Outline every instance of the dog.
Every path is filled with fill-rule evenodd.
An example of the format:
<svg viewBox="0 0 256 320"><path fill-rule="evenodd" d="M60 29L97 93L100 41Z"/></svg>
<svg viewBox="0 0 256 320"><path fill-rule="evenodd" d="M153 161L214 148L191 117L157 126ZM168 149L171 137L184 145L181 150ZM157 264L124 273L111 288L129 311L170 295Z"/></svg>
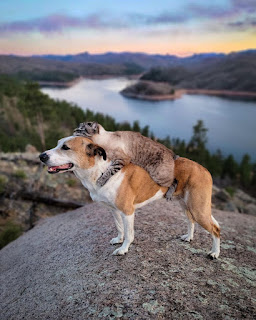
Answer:
<svg viewBox="0 0 256 320"><path fill-rule="evenodd" d="M129 247L134 239L134 214L135 210L157 199L163 198L168 189L157 184L144 169L131 163L125 166L113 176L109 180L105 185L101 187L96 184L97 180L101 175L109 166L111 161L107 158L106 151L100 146L93 143L90 139L80 136L71 136L59 140L56 147L44 152L39 156L41 161L48 166L48 173L54 173L72 171L90 193L92 200L103 203L112 208L118 235L109 242L112 244L117 244L122 243L121 247L117 248L113 253L115 255L123 255L128 252ZM180 157L175 162L175 166L174 175L178 182L174 196L178 199L188 218L188 231L186 235L180 236L183 241L192 241L194 232L194 223L196 222L211 234L213 239L212 248L209 254L212 258L218 258L220 251L220 228L218 223L211 214L211 205L212 179L210 173L202 166L188 159Z"/></svg>

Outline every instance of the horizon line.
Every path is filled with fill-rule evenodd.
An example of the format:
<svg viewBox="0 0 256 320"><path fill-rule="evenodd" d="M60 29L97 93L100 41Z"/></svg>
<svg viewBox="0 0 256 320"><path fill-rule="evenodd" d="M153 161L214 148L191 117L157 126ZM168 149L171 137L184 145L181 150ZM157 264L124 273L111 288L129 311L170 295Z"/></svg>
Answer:
<svg viewBox="0 0 256 320"><path fill-rule="evenodd" d="M74 56L83 54L94 55L116 54L141 54L151 56L157 55L162 56L167 56L184 57L190 57L196 55L212 54L221 55L226 55L234 53L244 52L251 51L256 51L256 48L250 48L243 50L239 50L226 52L210 51L206 52L181 54L167 53L164 54L160 53L151 53L140 51L110 51L96 52L92 53L88 51L84 51L75 53L67 53L63 54L53 53L31 54L27 54L21 55L23 54L9 53L0 53L1 56L8 56L27 57L31 57L52 56Z"/></svg>

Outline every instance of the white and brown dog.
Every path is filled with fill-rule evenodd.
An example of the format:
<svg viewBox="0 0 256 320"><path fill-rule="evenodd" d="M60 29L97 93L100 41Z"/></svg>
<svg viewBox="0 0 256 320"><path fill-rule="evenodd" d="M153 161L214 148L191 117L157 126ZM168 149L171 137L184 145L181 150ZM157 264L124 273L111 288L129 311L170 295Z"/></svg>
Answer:
<svg viewBox="0 0 256 320"><path fill-rule="evenodd" d="M140 167L133 164L128 165L111 177L107 184L101 187L97 186L96 181L110 165L110 160L106 159L106 155L105 150L101 147L92 143L88 138L71 136L61 139L56 147L41 154L39 159L48 166L48 172L53 173L71 171L80 179L82 183L89 191L92 199L95 201L101 202L114 209L113 213L116 226L119 234L109 242L112 244L122 243L122 246L113 252L114 255L122 255L128 252L129 247L134 239L134 213L136 209L141 207L152 201L162 198L169 188L162 187L153 181L147 172ZM175 177L178 181L178 186L173 196L178 199L188 218L188 233L180 238L185 241L189 241L193 239L194 229L194 223L197 222L213 236L213 243L212 248L209 254L212 258L218 258L220 251L220 229L217 221L212 217L211 212L212 179L210 173L202 166L192 161L185 158L178 158L175 162Z"/></svg>

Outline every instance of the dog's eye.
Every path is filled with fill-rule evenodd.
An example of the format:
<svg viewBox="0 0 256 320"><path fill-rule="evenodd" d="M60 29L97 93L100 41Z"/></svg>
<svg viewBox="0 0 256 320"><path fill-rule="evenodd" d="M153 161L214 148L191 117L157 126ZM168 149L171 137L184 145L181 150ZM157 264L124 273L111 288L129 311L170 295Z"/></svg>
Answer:
<svg viewBox="0 0 256 320"><path fill-rule="evenodd" d="M64 144L61 149L65 150L69 150L70 148L66 145Z"/></svg>

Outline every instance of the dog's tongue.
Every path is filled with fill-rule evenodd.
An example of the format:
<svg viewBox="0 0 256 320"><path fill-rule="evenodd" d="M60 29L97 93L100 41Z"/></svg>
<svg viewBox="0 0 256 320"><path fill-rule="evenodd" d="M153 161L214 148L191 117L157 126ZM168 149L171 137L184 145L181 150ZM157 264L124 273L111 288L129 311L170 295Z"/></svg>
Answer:
<svg viewBox="0 0 256 320"><path fill-rule="evenodd" d="M48 167L48 171L51 172L56 172L58 170L62 170L69 169L71 166L70 162L69 164L59 165L61 166L56 166Z"/></svg>

